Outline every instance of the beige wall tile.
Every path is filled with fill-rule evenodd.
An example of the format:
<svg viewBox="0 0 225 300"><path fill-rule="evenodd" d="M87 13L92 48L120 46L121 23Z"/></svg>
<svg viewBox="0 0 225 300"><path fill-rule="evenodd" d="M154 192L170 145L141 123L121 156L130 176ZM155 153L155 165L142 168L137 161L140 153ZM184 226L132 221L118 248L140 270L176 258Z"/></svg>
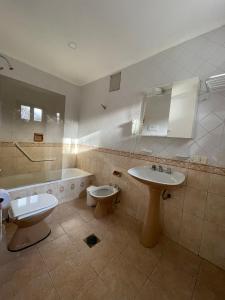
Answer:
<svg viewBox="0 0 225 300"><path fill-rule="evenodd" d="M225 227L206 221L205 221L203 225L203 235L201 244L200 249L200 256L208 260L222 268L225 269Z"/></svg>
<svg viewBox="0 0 225 300"><path fill-rule="evenodd" d="M164 234L173 240L177 242L178 242L180 233L180 228L182 215L182 211L181 209L177 209L176 207L165 202L164 201L163 210L163 230Z"/></svg>
<svg viewBox="0 0 225 300"><path fill-rule="evenodd" d="M209 182L210 178L209 173L197 171L192 170L188 170L187 184L189 187L193 187L198 189L207 190L209 185Z"/></svg>
<svg viewBox="0 0 225 300"><path fill-rule="evenodd" d="M216 195L211 193L209 193L207 199L207 203L206 207L205 218L207 221L215 223L221 225L225 227L225 197L223 196Z"/></svg>
<svg viewBox="0 0 225 300"><path fill-rule="evenodd" d="M11 172L14 172L15 175L16 158L14 157L10 157L6 158L0 157L0 169L2 170L0 174L2 176L12 175L13 173Z"/></svg>
<svg viewBox="0 0 225 300"><path fill-rule="evenodd" d="M143 196L145 197L142 197L138 200L136 216L136 219L142 222L144 221L145 215L145 214L147 210L149 199L148 200L149 196L147 193L146 195Z"/></svg>
<svg viewBox="0 0 225 300"><path fill-rule="evenodd" d="M8 147L4 146L1 147L1 151L0 153L1 157L5 158L12 157L22 156L22 153L13 146Z"/></svg>
<svg viewBox="0 0 225 300"><path fill-rule="evenodd" d="M180 234L179 242L181 245L197 254L199 253L200 246L202 233L203 221L203 220L199 218L189 214L184 213L182 218Z"/></svg>
<svg viewBox="0 0 225 300"><path fill-rule="evenodd" d="M63 158L62 165L63 168L74 168L75 166L76 161L76 157L75 154L69 154L65 153L67 154L63 154Z"/></svg>
<svg viewBox="0 0 225 300"><path fill-rule="evenodd" d="M131 189L127 188L127 190L122 191L121 194L121 199L120 208L129 215L135 217L136 217L137 212L138 202L141 197L143 197L139 191L138 193L138 190L133 188Z"/></svg>
<svg viewBox="0 0 225 300"><path fill-rule="evenodd" d="M25 144L21 144L21 145L25 152L29 155L34 159L47 159L56 158L56 160L51 162L32 162L26 157L15 147L13 145L9 146L5 146L1 145L0 150L0 168L3 170L0 175L3 176L8 176L36 172L42 172L48 170L53 170L62 168L62 147L53 145L54 146L49 146L45 144L29 145ZM73 154L73 159L75 156ZM75 164L74 161L73 168Z"/></svg>
<svg viewBox="0 0 225 300"><path fill-rule="evenodd" d="M184 205L183 210L184 208L184 213L187 213L193 215L197 217L202 218L204 217L205 205L206 205L207 191L194 188L190 187L186 187L186 190L184 200Z"/></svg>
<svg viewBox="0 0 225 300"><path fill-rule="evenodd" d="M218 175L214 174L211 174L210 178L209 191L210 192L225 196L225 176Z"/></svg>
<svg viewBox="0 0 225 300"><path fill-rule="evenodd" d="M175 189L168 190L168 191L171 195L171 198L170 198L166 200L162 200L163 202L166 201L164 202L169 202L170 205L173 205L179 209L181 209L183 208L183 204L185 192L185 187L183 186L181 187L179 187Z"/></svg>

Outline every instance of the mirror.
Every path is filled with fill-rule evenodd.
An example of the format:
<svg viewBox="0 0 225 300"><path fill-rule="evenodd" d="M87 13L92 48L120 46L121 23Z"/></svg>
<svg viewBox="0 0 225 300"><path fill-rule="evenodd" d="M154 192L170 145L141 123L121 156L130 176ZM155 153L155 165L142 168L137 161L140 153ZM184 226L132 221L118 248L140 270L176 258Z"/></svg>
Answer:
<svg viewBox="0 0 225 300"><path fill-rule="evenodd" d="M189 79L175 82L171 85L153 89L151 93L145 96L142 104L141 121L142 124L141 135L146 136L174 137L177 138L193 138L194 128L197 109L197 104L199 88L199 77Z"/></svg>

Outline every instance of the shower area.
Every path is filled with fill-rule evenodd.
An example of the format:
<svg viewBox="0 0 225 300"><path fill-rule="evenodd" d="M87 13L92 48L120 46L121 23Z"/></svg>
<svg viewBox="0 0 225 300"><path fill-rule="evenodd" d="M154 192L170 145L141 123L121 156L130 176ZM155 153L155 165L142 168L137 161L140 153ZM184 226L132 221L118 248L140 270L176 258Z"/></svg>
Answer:
<svg viewBox="0 0 225 300"><path fill-rule="evenodd" d="M60 94L37 87L5 76L0 75L0 188L10 189L59 179L62 177L62 159L65 109L65 96Z"/></svg>

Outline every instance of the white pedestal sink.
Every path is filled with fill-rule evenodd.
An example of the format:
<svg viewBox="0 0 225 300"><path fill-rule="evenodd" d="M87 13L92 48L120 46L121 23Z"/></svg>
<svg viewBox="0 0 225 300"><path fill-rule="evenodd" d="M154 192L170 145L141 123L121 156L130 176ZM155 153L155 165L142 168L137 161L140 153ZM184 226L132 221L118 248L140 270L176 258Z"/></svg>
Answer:
<svg viewBox="0 0 225 300"><path fill-rule="evenodd" d="M184 182L185 178L185 174L175 171L170 173L162 172L153 169L152 166L141 166L139 167L135 167L128 170L128 173L137 180L147 185L149 189L149 198L148 209L147 209L141 235L141 243L146 247L154 247L158 242L160 234L161 229L160 222L160 197L162 190L168 188L172 188L180 185Z"/></svg>

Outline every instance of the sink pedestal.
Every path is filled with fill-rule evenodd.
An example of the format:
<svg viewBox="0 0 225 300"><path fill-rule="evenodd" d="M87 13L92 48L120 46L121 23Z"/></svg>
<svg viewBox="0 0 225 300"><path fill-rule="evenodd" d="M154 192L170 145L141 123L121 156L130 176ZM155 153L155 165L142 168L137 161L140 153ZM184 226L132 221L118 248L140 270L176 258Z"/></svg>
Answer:
<svg viewBox="0 0 225 300"><path fill-rule="evenodd" d="M178 186L182 184L185 179L185 175L181 173L176 171L164 172L162 166L156 170L156 166L154 164L152 167L146 166L135 167L128 170L128 174L129 174L137 180L142 183L148 186L149 192L149 197L148 206L145 217L140 240L143 245L150 248L155 246L159 240L161 228L160 223L160 199L161 191L168 188L173 188Z"/></svg>
<svg viewBox="0 0 225 300"><path fill-rule="evenodd" d="M148 206L145 217L141 235L141 242L145 247L149 247L149 248L153 247L158 243L160 235L161 230L160 221L160 201L161 189L157 189L148 185L149 191L149 196Z"/></svg>

